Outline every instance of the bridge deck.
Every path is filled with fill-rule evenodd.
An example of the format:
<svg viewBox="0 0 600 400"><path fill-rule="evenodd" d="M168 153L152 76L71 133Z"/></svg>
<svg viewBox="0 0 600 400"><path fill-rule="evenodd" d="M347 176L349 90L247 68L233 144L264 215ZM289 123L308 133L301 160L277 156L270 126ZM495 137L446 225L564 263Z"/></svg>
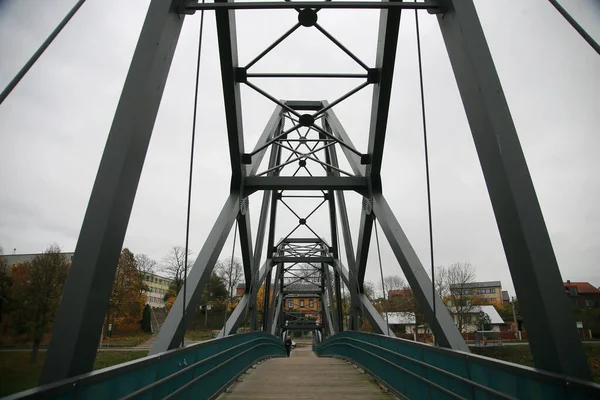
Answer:
<svg viewBox="0 0 600 400"><path fill-rule="evenodd" d="M384 393L378 385L366 374L362 373L353 366L339 359L325 358L319 358L313 353L310 347L301 347L292 351L290 358L277 358L265 361L241 376L241 380L232 385L227 392L220 396L218 400L251 399L385 399L390 400L396 398L390 394Z"/></svg>

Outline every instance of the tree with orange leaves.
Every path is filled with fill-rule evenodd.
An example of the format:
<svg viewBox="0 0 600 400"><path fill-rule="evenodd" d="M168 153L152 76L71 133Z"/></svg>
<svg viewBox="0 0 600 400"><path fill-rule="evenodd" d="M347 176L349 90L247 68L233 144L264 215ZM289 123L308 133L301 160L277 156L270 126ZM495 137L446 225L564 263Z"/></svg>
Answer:
<svg viewBox="0 0 600 400"><path fill-rule="evenodd" d="M146 297L145 292L147 288L143 280L143 274L137 269L137 262L133 253L125 247L121 253L118 263L110 299L107 320L112 326L113 331L118 328L122 330L134 330L138 328L141 320L144 306L146 302Z"/></svg>

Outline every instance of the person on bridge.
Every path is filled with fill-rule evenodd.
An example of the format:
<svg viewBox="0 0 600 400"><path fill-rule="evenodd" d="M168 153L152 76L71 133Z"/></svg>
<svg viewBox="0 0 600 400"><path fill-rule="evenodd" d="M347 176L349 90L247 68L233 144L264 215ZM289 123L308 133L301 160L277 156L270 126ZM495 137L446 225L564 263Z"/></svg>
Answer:
<svg viewBox="0 0 600 400"><path fill-rule="evenodd" d="M285 339L284 344L285 342L285 346L287 353L287 357L290 357L290 355L292 347L292 340L290 336L286 333Z"/></svg>

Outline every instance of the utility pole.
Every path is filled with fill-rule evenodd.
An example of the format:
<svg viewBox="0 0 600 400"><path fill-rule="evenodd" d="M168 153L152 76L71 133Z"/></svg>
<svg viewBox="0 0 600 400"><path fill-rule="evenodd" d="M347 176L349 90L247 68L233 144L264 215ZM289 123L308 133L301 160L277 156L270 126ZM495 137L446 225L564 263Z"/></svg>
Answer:
<svg viewBox="0 0 600 400"><path fill-rule="evenodd" d="M519 329L518 328L518 323L516 317L514 302L515 302L515 297L513 296L511 300L511 305L513 314L514 328L514 329L516 333L517 331L519 340L521 340L521 333Z"/></svg>

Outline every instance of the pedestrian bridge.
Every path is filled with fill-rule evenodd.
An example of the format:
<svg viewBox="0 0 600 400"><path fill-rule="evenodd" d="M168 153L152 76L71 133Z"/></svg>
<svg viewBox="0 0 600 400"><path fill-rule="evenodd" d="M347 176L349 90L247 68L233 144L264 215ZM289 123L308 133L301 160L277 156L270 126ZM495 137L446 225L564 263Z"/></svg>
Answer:
<svg viewBox="0 0 600 400"><path fill-rule="evenodd" d="M68 379L10 396L5 400L28 399L118 399L122 400L145 399L209 399L219 397L225 399L382 399L395 397L417 399L600 399L600 385L589 382L471 354L375 334L347 331L331 336L320 343L314 342L312 347L294 350L291 357L287 359L283 343L278 337L259 331L255 331L199 343Z"/></svg>
<svg viewBox="0 0 600 400"><path fill-rule="evenodd" d="M151 0L102 157L55 322L38 388L8 397L12 399L206 399L222 395L233 398L363 398L388 396L437 399L600 399L600 386L589 381L591 375L568 301L558 265L521 145L473 0L389 1L243 1ZM412 16L414 11L420 91L413 96L421 106L425 161L429 159L418 19L427 18L438 24L474 141L520 307L527 329L537 370L472 355L436 288L428 160L425 165L431 274L420 259L383 192L382 168L401 20ZM185 237L188 251L201 54L204 11L214 13L231 170L230 191L189 273L185 267L183 286L147 358L91 373L122 246L152 133L184 19L200 20ZM384 281L379 242L380 227L440 348L396 338L365 293L364 286L373 232L376 243L380 277ZM234 256L237 236L242 257L244 292L217 339L179 348L231 231ZM361 74L334 69L312 54L314 42L299 50L314 73L255 70L254 65L298 29L312 29L328 45L333 45L357 63ZM250 9L276 9L293 14L291 27L245 65L239 63L235 14ZM379 9L375 59L364 62L332 34L321 9ZM322 100L321 94L290 91L283 97L269 93L254 83L261 78L280 79L282 89L290 79L358 79L361 83L336 99ZM241 86L254 91L269 100L275 107L252 151L246 144L244 133L257 127L243 127ZM369 86L372 90L367 138L349 134L333 108ZM287 359L281 338L286 331L315 331L313 353L299 351ZM0 95L0 105L84 2L80 0ZM345 192L362 198L359 227L352 231ZM558 3L549 1L600 55L600 47ZM262 191L258 225L250 217L250 196ZM289 299L308 295L317 299L309 309ZM367 321L377 334L360 333L361 321ZM236 329L248 320L251 333L238 334ZM221 159L207 174L224 167ZM264 284L262 308L257 295ZM308 290L299 290L297 283L308 284ZM384 394L377 385L387 388L391 394ZM251 116L261 118L255 109Z"/></svg>

